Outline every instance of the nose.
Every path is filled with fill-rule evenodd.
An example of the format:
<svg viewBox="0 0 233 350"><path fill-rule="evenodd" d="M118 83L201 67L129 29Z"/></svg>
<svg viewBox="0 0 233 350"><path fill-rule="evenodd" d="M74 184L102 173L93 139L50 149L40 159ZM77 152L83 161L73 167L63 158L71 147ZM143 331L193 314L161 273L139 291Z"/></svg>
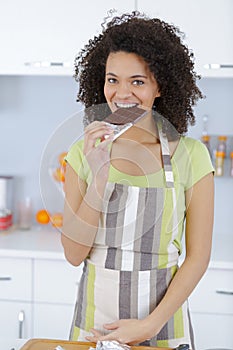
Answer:
<svg viewBox="0 0 233 350"><path fill-rule="evenodd" d="M117 85L116 92L116 96L119 98L123 99L127 98L132 95L132 92L129 84L127 83L121 83Z"/></svg>

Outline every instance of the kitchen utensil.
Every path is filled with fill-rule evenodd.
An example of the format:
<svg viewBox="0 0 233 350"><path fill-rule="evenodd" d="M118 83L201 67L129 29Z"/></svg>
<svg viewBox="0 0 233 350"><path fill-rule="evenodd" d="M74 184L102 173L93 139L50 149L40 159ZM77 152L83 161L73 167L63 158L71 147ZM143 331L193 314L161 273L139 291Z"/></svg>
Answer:
<svg viewBox="0 0 233 350"><path fill-rule="evenodd" d="M6 176L0 175L0 209L12 209L13 191L13 176Z"/></svg>
<svg viewBox="0 0 233 350"><path fill-rule="evenodd" d="M11 176L1 176L0 174L0 231L8 229L12 224L13 220L12 219L13 196L13 177Z"/></svg>
<svg viewBox="0 0 233 350"><path fill-rule="evenodd" d="M18 202L18 225L19 229L23 230L27 230L31 228L32 222L32 202L30 197L26 197Z"/></svg>

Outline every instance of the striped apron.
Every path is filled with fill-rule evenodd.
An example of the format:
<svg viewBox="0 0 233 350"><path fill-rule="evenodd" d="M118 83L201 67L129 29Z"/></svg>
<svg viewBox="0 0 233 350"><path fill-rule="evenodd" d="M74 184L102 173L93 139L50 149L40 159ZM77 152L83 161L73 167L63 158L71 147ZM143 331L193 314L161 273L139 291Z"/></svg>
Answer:
<svg viewBox="0 0 233 350"><path fill-rule="evenodd" d="M70 340L86 341L85 336L90 335L89 328L94 328L104 334L108 333L103 328L103 324L113 322L120 319L128 319L132 318L143 319L154 310L165 294L170 283L178 268L177 264L179 253L174 241L177 235L178 228L176 205L176 195L167 137L158 125L166 187L162 188L144 188L115 183L107 183L99 225L94 244L89 256L84 262L83 273L80 282L77 300L70 335ZM188 343L194 350L192 330L187 303L186 301L176 312L155 337L139 345L163 347L175 347L182 343Z"/></svg>

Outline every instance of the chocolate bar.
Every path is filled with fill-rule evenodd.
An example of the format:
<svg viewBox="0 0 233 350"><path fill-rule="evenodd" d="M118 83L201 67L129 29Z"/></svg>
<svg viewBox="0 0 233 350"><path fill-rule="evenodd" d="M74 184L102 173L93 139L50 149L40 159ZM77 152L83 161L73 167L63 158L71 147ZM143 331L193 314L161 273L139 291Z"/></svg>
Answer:
<svg viewBox="0 0 233 350"><path fill-rule="evenodd" d="M106 122L116 125L123 125L128 123L132 123L134 124L140 119L147 113L147 111L141 108L134 106L136 107L123 108L119 108L105 119Z"/></svg>

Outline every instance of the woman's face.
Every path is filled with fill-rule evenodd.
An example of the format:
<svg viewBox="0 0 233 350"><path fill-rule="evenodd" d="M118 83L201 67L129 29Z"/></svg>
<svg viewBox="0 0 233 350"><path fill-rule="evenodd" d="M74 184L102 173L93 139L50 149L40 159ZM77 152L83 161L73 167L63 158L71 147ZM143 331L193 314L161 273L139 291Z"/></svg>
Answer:
<svg viewBox="0 0 233 350"><path fill-rule="evenodd" d="M158 84L153 75L150 71L146 62L139 56L133 53L129 53L120 51L115 53L110 53L107 60L106 65L104 93L108 104L111 110L114 111L118 108L123 107L143 106L150 109L152 108L155 98L160 96L159 88Z"/></svg>

